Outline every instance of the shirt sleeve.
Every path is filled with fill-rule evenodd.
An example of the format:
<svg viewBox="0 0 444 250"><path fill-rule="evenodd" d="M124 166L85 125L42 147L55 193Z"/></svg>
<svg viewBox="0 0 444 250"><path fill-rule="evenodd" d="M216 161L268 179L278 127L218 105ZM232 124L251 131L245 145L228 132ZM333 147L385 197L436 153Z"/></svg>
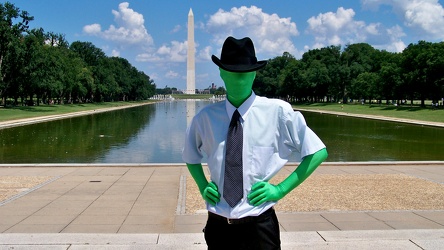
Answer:
<svg viewBox="0 0 444 250"><path fill-rule="evenodd" d="M288 111L285 116L285 125L288 137L287 141L287 145L294 151L298 152L298 157L300 161L306 156L313 154L322 149L326 147L319 137L307 126L305 119L301 113L297 111L293 111L291 108L291 111Z"/></svg>
<svg viewBox="0 0 444 250"><path fill-rule="evenodd" d="M195 116L192 120L191 124L190 125L187 129L185 137L185 141L184 148L182 152L182 160L186 163L193 164L197 164L201 163L203 156L201 149L202 144L202 140L199 131L198 127L197 116Z"/></svg>

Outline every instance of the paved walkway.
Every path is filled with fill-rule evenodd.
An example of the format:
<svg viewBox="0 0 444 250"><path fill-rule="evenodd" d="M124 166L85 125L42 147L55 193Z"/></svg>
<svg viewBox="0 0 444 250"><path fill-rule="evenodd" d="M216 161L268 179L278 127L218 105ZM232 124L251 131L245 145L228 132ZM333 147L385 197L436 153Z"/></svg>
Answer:
<svg viewBox="0 0 444 250"><path fill-rule="evenodd" d="M206 214L189 215L184 213L184 185L188 175L186 167L180 164L159 165L141 164L105 164L93 165L73 164L69 165L63 164L46 165L40 164L22 164L18 165L0 164L0 176L53 176L51 180L44 184L23 192L12 199L0 204L0 249L22 248L45 249L123 249L205 249L206 245L201 232L206 219ZM278 213L282 235L283 249L444 249L444 207L440 210L414 211L378 211ZM400 173L444 184L444 162L405 162L385 163L323 163L314 174L337 174ZM291 171L295 166L288 165L286 171Z"/></svg>
<svg viewBox="0 0 444 250"><path fill-rule="evenodd" d="M0 249L206 249L205 241L201 232L206 219L205 214L191 215L185 214L184 186L189 172L183 165L115 164L90 165L80 164L22 164L18 165L0 164L0 177L5 176L53 176L50 181L23 192L6 201L0 203ZM415 211L369 211L335 212L278 213L283 249L444 249L444 208L439 210ZM324 163L314 174L402 173L444 184L444 162L417 163L411 162L385 163ZM0 122L0 129L17 126L103 111L95 110L66 115ZM442 123L426 123L419 124L443 127ZM401 122L418 123L411 120L397 120ZM291 171L295 166L288 166L287 171ZM372 119L386 119L368 116Z"/></svg>

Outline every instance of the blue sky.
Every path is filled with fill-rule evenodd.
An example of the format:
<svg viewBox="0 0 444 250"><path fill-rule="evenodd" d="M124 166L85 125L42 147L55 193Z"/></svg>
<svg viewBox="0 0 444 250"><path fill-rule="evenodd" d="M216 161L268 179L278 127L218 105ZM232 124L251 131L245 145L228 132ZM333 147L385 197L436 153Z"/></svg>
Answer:
<svg viewBox="0 0 444 250"><path fill-rule="evenodd" d="M400 52L411 43L416 43L420 40L439 42L444 40L444 14L443 1L433 0L362 0L358 1L342 0L323 0L301 1L290 0L272 1L268 0L244 1L197 1L185 0L165 1L65 0L10 0L15 6L27 11L36 19L30 24L31 28L43 27L47 32L63 33L69 43L76 41L88 41L100 48L109 56L119 56L127 59L131 64L151 77L159 88L170 87L186 89L187 20L190 7L194 14L196 53L196 88L206 88L214 82L217 86L222 86L217 66L211 61L212 53L219 57L222 44L227 36L242 37L249 36L255 44L258 60L265 60L279 56L288 51L298 59L308 50L333 45L342 45L365 42L376 48L394 52Z"/></svg>

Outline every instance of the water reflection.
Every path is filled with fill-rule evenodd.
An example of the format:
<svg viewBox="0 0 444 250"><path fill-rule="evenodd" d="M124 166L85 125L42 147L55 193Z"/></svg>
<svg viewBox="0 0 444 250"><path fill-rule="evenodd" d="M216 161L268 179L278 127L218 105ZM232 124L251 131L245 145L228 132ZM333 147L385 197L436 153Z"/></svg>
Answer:
<svg viewBox="0 0 444 250"><path fill-rule="evenodd" d="M124 145L113 148L101 157L95 160L95 162L109 162L122 163L126 162L143 163L181 162L181 154L185 131L187 127L187 119L185 119L187 112L187 105L181 101L172 101L157 103L152 105L156 111L149 123L144 126L136 135L132 137L130 141Z"/></svg>
<svg viewBox="0 0 444 250"><path fill-rule="evenodd" d="M186 102L186 108L187 124L187 128L191 123L191 122L196 113L196 102L191 100L190 100Z"/></svg>
<svg viewBox="0 0 444 250"><path fill-rule="evenodd" d="M0 163L162 163L182 163L181 154L186 129L194 115L211 101L175 101L163 102L132 108L74 118L0 130ZM308 125L318 134L327 146L329 153L328 161L393 161L428 160L444 160L444 129L406 124L313 113L303 112Z"/></svg>
<svg viewBox="0 0 444 250"><path fill-rule="evenodd" d="M328 148L329 154L328 161L406 161L419 160L423 161L436 160L444 160L444 129L403 123L373 120L307 112L303 112L308 124L322 139Z"/></svg>
<svg viewBox="0 0 444 250"><path fill-rule="evenodd" d="M145 124L149 124L155 109L149 105L142 107L141 114L140 110L130 109L126 109L54 121L0 130L0 163L54 163L58 162L73 163L85 163L94 161L96 158L113 148L118 148L132 140L132 139Z"/></svg>

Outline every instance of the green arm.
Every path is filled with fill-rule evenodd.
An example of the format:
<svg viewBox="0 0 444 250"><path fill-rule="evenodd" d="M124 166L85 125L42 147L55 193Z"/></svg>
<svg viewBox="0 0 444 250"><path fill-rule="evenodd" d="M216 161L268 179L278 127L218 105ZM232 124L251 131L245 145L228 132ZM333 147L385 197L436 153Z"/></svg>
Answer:
<svg viewBox="0 0 444 250"><path fill-rule="evenodd" d="M277 185L274 185L264 181L256 183L252 186L252 191L248 196L249 202L255 206L260 205L268 201L276 201L281 199L291 191L302 183L305 179L309 177L320 164L327 158L328 154L325 148L311 155L306 156L294 172L290 174L287 178Z"/></svg>
<svg viewBox="0 0 444 250"><path fill-rule="evenodd" d="M287 195L291 191L298 186L309 177L320 164L327 158L328 154L325 148L312 155L306 156L301 163L294 172L278 185L278 187L283 194L283 196Z"/></svg>
<svg viewBox="0 0 444 250"><path fill-rule="evenodd" d="M187 162L186 166L187 165L189 171L197 185L202 196L204 200L208 202L213 205L216 205L220 200L220 194L219 194L217 185L213 182L208 182L203 171L203 169L202 164L188 164Z"/></svg>

